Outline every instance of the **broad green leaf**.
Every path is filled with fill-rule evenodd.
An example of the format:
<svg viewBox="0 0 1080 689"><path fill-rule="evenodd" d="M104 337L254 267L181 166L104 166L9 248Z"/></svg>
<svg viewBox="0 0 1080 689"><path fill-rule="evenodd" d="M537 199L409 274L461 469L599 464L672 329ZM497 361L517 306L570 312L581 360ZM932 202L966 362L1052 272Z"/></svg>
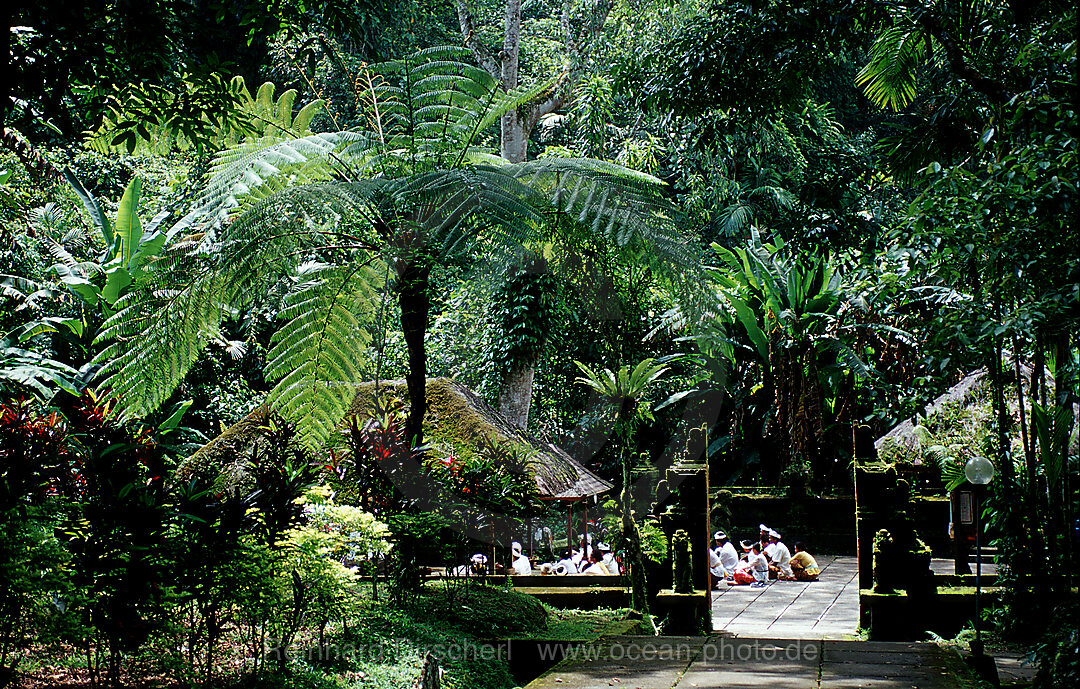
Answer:
<svg viewBox="0 0 1080 689"><path fill-rule="evenodd" d="M178 404L170 416L159 424L158 429L162 431L173 429L177 427L188 409L192 404L194 400L187 400Z"/></svg>
<svg viewBox="0 0 1080 689"><path fill-rule="evenodd" d="M101 290L101 297L107 304L112 305L115 303L125 289L132 284L133 280L129 272L120 265L115 265L110 268L107 273L107 279L105 287Z"/></svg>
<svg viewBox="0 0 1080 689"><path fill-rule="evenodd" d="M65 178L85 207L94 223L99 229L103 238L104 244L107 248L113 245L113 239L114 235L111 223L96 201L85 189L81 183L70 169L64 169Z"/></svg>
<svg viewBox="0 0 1080 689"><path fill-rule="evenodd" d="M142 228L137 214L141 185L139 177L134 177L125 190L118 207L115 229L115 233L121 239L120 254L122 262L126 265L134 255L142 237Z"/></svg>
<svg viewBox="0 0 1080 689"><path fill-rule="evenodd" d="M742 300L735 297L728 297L729 301L735 309L738 319L754 346L760 361L769 361L767 337L759 325L757 317L753 310Z"/></svg>

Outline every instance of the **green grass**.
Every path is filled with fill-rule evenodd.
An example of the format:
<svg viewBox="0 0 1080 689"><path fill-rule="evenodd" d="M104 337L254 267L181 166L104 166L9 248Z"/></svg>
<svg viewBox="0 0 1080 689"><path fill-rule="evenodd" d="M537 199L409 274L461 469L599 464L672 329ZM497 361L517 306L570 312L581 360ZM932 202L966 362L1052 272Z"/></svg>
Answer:
<svg viewBox="0 0 1080 689"><path fill-rule="evenodd" d="M541 636L545 639L557 640L596 639L613 622L624 617L626 609L568 610L549 608L550 620L546 630L537 634L517 634L513 638L527 638Z"/></svg>

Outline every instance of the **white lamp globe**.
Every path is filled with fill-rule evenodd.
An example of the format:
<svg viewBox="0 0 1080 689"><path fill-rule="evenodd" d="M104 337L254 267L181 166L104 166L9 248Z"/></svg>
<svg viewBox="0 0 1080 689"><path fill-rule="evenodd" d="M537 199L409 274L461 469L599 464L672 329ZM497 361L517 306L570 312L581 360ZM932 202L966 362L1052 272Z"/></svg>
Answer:
<svg viewBox="0 0 1080 689"><path fill-rule="evenodd" d="M964 468L964 472L965 476L970 483L977 485L986 485L993 479L995 472L993 464L986 458L980 456L976 456L968 460Z"/></svg>

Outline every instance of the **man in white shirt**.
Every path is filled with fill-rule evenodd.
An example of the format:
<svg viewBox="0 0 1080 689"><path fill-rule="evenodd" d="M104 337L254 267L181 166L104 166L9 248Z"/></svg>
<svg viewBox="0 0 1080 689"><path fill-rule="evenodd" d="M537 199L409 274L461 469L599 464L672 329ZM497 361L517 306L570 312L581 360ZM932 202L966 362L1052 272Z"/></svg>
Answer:
<svg viewBox="0 0 1080 689"><path fill-rule="evenodd" d="M612 553L610 546L605 543L601 542L596 547L601 557L601 562L610 574L619 574L619 566Z"/></svg>
<svg viewBox="0 0 1080 689"><path fill-rule="evenodd" d="M735 547L730 541L725 533L721 531L714 534L714 539L718 536L721 543L719 550L719 556L723 567L729 575L733 571L739 560L739 556Z"/></svg>
<svg viewBox="0 0 1080 689"><path fill-rule="evenodd" d="M775 554L775 542L774 538L779 541L779 535L774 529L768 529L765 538L762 542L763 548L763 553L770 563L773 559Z"/></svg>
<svg viewBox="0 0 1080 689"><path fill-rule="evenodd" d="M532 574L532 568L528 558L523 555L522 551L522 547L520 543L516 541L512 543L512 552L511 575L527 576Z"/></svg>
<svg viewBox="0 0 1080 689"><path fill-rule="evenodd" d="M595 575L606 576L611 574L604 565L601 560L600 553L594 549L589 556L588 564L581 573L585 575Z"/></svg>
<svg viewBox="0 0 1080 689"><path fill-rule="evenodd" d="M732 576L739 559L738 555L733 545L729 542L726 533L717 530L714 534L714 545L710 550L710 570L713 576L720 580Z"/></svg>
<svg viewBox="0 0 1080 689"><path fill-rule="evenodd" d="M770 544L772 547L772 554L770 558L770 572L775 576L782 579L793 579L794 575L790 565L791 558L791 554L788 548L780 539L780 534L773 530L770 534Z"/></svg>

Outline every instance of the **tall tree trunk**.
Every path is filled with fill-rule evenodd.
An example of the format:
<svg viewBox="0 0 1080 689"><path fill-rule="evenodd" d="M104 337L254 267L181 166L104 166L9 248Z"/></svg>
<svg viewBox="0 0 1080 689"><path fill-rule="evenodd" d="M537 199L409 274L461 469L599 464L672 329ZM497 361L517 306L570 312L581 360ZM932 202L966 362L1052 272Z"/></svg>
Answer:
<svg viewBox="0 0 1080 689"><path fill-rule="evenodd" d="M601 0L592 9L592 13L575 34L571 26L569 5L565 6L560 20L565 48L570 60L569 69L536 101L504 115L500 122L500 156L512 163L524 162L528 156L528 142L533 129L540 118L561 108L569 101L573 87L583 72L587 57L584 51L586 43L600 33L615 0ZM503 48L495 57L479 39L469 0L454 0L464 44L470 50L480 66L498 80L504 90L508 92L520 86L521 0L505 0ZM527 426L537 362L534 356L513 362L500 387L498 406L510 422L521 429Z"/></svg>
<svg viewBox="0 0 1080 689"><path fill-rule="evenodd" d="M627 558L630 562L632 602L631 607L644 615L648 614L647 586L643 553L639 528L633 517L633 500L631 486L631 454L624 443L621 454L622 474L622 489L620 495L622 517L621 522L623 537L626 543Z"/></svg>
<svg viewBox="0 0 1080 689"><path fill-rule="evenodd" d="M537 361L535 357L523 362L518 362L507 372L503 378L498 395L498 411L504 418L516 427L523 429L527 426L531 405L533 382L535 375Z"/></svg>
<svg viewBox="0 0 1080 689"><path fill-rule="evenodd" d="M409 410L405 426L406 439L414 447L423 444L423 421L426 409L426 380L427 374L425 341L430 307L429 288L430 266L410 264L399 270L399 300L402 330L408 352L408 368L406 378L409 400Z"/></svg>

